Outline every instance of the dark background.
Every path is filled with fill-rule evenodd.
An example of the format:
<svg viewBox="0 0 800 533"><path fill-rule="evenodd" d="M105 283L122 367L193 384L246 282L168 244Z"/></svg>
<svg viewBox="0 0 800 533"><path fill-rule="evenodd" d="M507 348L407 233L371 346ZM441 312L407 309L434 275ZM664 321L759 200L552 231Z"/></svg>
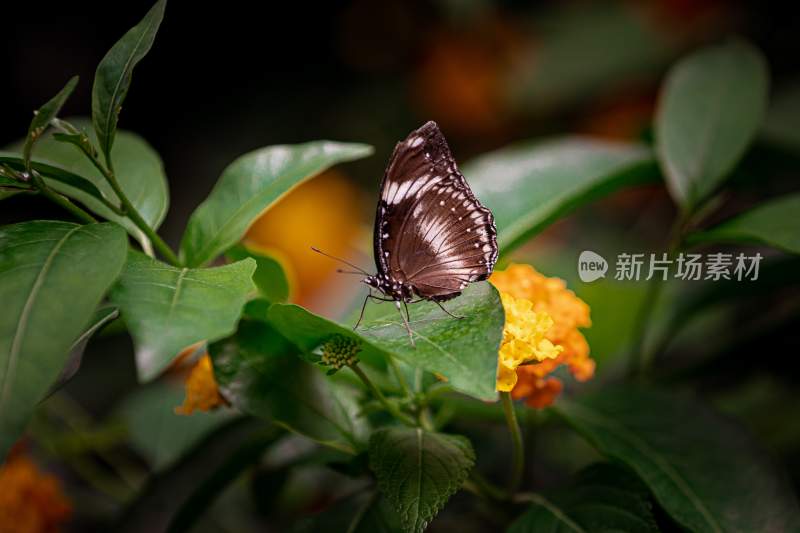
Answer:
<svg viewBox="0 0 800 533"><path fill-rule="evenodd" d="M205 196L224 167L239 154L264 145L326 138L372 143L377 155L355 166L355 176L370 190L374 190L393 144L426 119L440 119L436 100L420 96L438 67L442 70L441 85L464 83L471 75L453 78L451 70L480 70L469 57L476 49L492 58L500 35L513 33L523 48L539 38L538 20L561 10L620 8L645 13L675 54L697 42L717 40L731 34L746 36L767 53L776 85L796 73L800 54L800 23L789 3L664 0L657 2L418 2L401 0L326 2L192 2L172 0L152 52L138 65L120 120L120 127L139 133L162 155L171 189L171 207L161 232L175 244L190 213ZM0 125L0 146L24 136L32 111L56 93L71 75L79 74L80 84L61 115L87 115L90 109L91 85L96 64L121 35L140 20L152 2L131 1L96 4L89 2L40 2L6 3L0 41L0 61L4 72L0 89L4 108ZM510 118L501 129L490 127L463 131L459 124L442 124L457 156L466 156L535 134L571 131L593 105L590 98L553 109L544 116ZM632 102L651 101L667 62L648 67L648 77L637 76ZM51 208L36 200L18 198L3 206L3 221L20 211L46 214ZM432 49L451 35L455 43L450 58L430 65ZM596 87L601 101L609 96L603 87ZM476 111L463 107L465 117ZM611 107L620 104L612 94Z"/></svg>
<svg viewBox="0 0 800 533"><path fill-rule="evenodd" d="M654 2L388 1L298 2L198 2L171 0L153 49L137 67L120 119L120 127L141 134L162 156L171 193L169 213L160 230L170 244L177 245L189 214L206 196L224 168L239 155L265 145L324 139L364 142L375 145L376 155L346 166L346 175L372 196L394 144L426 120L438 120L459 162L517 140L556 134L584 133L615 139L648 139L659 83L674 60L698 46L737 36L746 38L763 51L770 65L773 95L800 79L800 19L790 3L700 0L659 0ZM61 116L89 115L93 70L110 47L147 12L152 1L122 2L32 2L3 5L0 46L2 120L0 124L0 147L25 136L32 111L53 96L76 73L81 80ZM745 422L783 464L796 487L800 485L800 431L796 430L798 326L796 317L779 322L763 337L737 345L726 358L714 359L691 378L690 385ZM521 255L549 275L574 276L574 262L547 272L545 254L554 247L570 258L579 249L660 249L674 212L673 204L660 185L642 190L623 191L555 225ZM100 420L137 387L130 339L123 334L93 339L79 374L64 390ZM777 158L757 146L756 155L732 181L738 189L728 203L736 210L783 191L797 190L796 158L791 172L766 170ZM543 60L568 26L575 42L623 14L642 22L647 42L658 42L659 51L637 60L636 53L646 45L613 32L608 38L560 55L555 67ZM605 324L620 322L625 300L592 304L595 324L588 334L599 369L597 382L609 376L602 338L620 336ZM733 323L744 324L800 295L797 272L789 270L782 286L754 304L743 297ZM63 218L65 214L40 198L18 195L0 203L0 224L34 218ZM594 80L581 79L579 74L631 51L631 63L611 65ZM103 521L90 517L75 521L75 531L103 530ZM367 224L375 207L370 195L360 216ZM551 450L569 449L560 433L552 437ZM513 90L525 92L526 106L510 102ZM536 474L549 481L547 468ZM640 241L625 240L634 233Z"/></svg>

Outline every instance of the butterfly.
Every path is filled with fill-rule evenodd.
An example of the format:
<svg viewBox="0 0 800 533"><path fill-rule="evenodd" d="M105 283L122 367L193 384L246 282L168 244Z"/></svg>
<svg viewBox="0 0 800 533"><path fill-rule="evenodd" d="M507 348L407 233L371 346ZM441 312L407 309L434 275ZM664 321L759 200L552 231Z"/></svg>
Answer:
<svg viewBox="0 0 800 533"><path fill-rule="evenodd" d="M413 338L407 304L427 300L437 303L448 315L458 318L443 307L442 302L459 296L469 283L487 279L493 270L498 254L496 238L497 233L492 212L481 204L458 169L444 136L435 122L429 121L396 145L381 183L374 228L374 255L377 273L372 276L355 266L366 277L361 281L370 287L355 328L360 324L368 300L391 301L397 307L413 345Z"/></svg>

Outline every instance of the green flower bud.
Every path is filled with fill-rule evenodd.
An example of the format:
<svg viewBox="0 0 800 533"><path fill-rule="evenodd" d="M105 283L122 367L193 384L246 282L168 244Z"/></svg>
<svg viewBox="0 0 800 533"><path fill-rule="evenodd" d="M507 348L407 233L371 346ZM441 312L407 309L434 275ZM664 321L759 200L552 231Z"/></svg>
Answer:
<svg viewBox="0 0 800 533"><path fill-rule="evenodd" d="M361 350L360 343L355 339L338 334L336 334L324 343L322 350L321 362L326 365L338 370L344 366L355 364L359 361L357 355Z"/></svg>

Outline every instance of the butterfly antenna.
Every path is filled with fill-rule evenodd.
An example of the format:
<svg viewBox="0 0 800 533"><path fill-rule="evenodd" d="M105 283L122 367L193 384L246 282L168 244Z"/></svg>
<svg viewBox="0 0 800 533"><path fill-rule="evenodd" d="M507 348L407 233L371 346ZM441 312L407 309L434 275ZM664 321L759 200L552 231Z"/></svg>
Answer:
<svg viewBox="0 0 800 533"><path fill-rule="evenodd" d="M350 272L339 269L336 271L343 273L355 273L362 274L367 276L371 275L369 273L357 266L343 259L336 257L324 252L317 248L312 246L311 249L315 252L332 259L343 263L355 269L358 272Z"/></svg>

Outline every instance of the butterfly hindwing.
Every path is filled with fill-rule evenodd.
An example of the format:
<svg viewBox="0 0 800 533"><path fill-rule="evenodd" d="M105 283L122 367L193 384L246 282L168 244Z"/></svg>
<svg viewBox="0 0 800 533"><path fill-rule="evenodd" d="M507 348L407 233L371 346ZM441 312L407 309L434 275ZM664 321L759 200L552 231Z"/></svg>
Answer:
<svg viewBox="0 0 800 533"><path fill-rule="evenodd" d="M456 165L442 133L434 122L428 122L396 146L382 183L375 228L375 253L379 274L387 274L391 279L410 284L419 296L428 299L445 300L458 295L468 283L486 279L491 272L497 257L496 233L492 213L476 199Z"/></svg>

